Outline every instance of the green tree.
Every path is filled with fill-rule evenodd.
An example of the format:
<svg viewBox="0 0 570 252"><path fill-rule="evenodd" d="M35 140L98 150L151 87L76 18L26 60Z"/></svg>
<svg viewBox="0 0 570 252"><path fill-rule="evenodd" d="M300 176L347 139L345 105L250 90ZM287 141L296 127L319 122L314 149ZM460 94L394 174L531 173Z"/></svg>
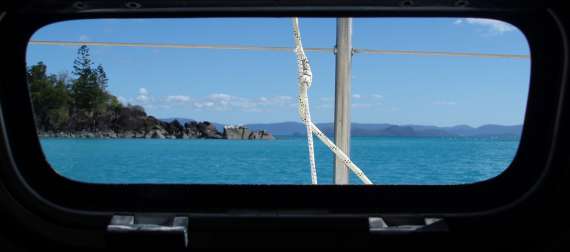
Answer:
<svg viewBox="0 0 570 252"><path fill-rule="evenodd" d="M99 85L99 86L102 90L106 90L107 87L108 79L104 70L101 64L100 63L97 67L95 72L97 77L97 81Z"/></svg>
<svg viewBox="0 0 570 252"><path fill-rule="evenodd" d="M46 66L42 61L28 68L28 80L37 126L40 131L46 131L53 130L57 131L106 130L111 129L120 130L120 121L126 121L125 116L137 115L142 112L142 116L146 116L143 109L126 107L114 96L107 91L108 79L102 64L95 67L88 50L87 46L81 46L73 65L72 78L65 73L57 75L48 75Z"/></svg>
<svg viewBox="0 0 570 252"><path fill-rule="evenodd" d="M110 96L106 91L107 83L107 76L102 66L100 65L94 68L89 51L88 46L81 46L78 50L77 58L74 60L73 73L76 77L71 86L71 92L73 99L74 109L73 113L77 115L81 120L86 120L91 130L94 128L97 116L103 114L107 109Z"/></svg>
<svg viewBox="0 0 570 252"><path fill-rule="evenodd" d="M71 99L67 86L67 78L65 74L59 76L47 74L47 66L42 62L40 62L28 68L28 81L30 88L31 97L37 125L42 130L58 130L64 127L69 117L69 111Z"/></svg>

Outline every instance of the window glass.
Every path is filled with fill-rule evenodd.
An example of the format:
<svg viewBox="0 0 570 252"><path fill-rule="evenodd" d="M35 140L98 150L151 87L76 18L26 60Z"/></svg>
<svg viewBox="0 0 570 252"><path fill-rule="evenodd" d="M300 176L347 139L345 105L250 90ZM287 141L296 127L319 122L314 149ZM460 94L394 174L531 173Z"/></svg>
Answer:
<svg viewBox="0 0 570 252"><path fill-rule="evenodd" d="M69 179L93 183L246 184L311 184L311 178L306 129L298 113L298 75L291 18L205 18L201 19L104 19L67 21L49 25L36 32L29 43L27 56L28 78L37 129L45 156L55 171ZM350 119L352 123L350 158L374 184L464 184L489 179L503 172L512 161L518 147L527 99L530 73L529 47L524 36L515 26L497 20L470 18L353 18L351 35L354 52L352 59ZM336 18L300 18L302 41L313 73L313 81L308 93L312 119L321 130L332 139L335 101L335 70ZM333 154L316 136L314 140L316 167L319 184L333 184ZM351 175L350 184L363 184L357 177Z"/></svg>

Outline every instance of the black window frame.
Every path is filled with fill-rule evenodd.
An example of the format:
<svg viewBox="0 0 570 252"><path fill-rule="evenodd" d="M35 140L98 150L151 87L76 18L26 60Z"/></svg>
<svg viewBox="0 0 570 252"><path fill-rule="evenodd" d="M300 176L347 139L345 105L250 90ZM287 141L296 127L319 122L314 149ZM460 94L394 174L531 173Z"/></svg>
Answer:
<svg viewBox="0 0 570 252"><path fill-rule="evenodd" d="M449 217L468 216L505 210L530 197L553 167L562 164L554 159L562 154L556 151L562 123L567 115L562 113L565 94L567 60L566 35L557 15L542 6L523 3L500 6L493 1L482 1L479 5L473 3L467 7L456 6L454 0L444 4L440 1L424 1L425 6L401 7L399 2L374 3L367 1L356 1L353 6L330 6L322 2L298 3L283 1L288 7L244 1L243 5L212 7L203 2L184 5L182 9L127 9L119 5L89 5L84 9L73 7L70 1L69 7L58 6L58 11L23 8L7 14L0 24L0 34L11 34L0 39L0 60L3 72L0 78L0 154L4 163L0 175L5 188L29 209L33 209L46 218L66 223L71 226L86 225L102 226L111 214L119 212L186 212L222 215L236 211L301 211L324 215L361 214L410 214ZM301 185L185 185L129 184L93 184L74 181L61 176L54 171L44 157L36 131L26 78L26 59L27 43L35 31L48 24L66 20L100 18L217 17L249 16L253 17L294 16L309 17L331 17L344 16L367 17L475 17L502 20L514 25L524 33L528 42L532 60L529 93L520 145L511 164L503 173L491 179L467 185L376 185L372 186L352 185L323 185L319 186Z"/></svg>

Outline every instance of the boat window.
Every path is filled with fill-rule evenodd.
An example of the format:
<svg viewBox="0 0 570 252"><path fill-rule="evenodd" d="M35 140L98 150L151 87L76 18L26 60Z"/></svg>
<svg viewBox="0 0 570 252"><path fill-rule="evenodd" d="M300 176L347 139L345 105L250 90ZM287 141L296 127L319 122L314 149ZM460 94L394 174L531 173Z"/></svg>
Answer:
<svg viewBox="0 0 570 252"><path fill-rule="evenodd" d="M28 81L38 135L46 158L56 172L72 180L95 183L222 184L311 184L315 176L320 184L333 184L346 175L345 183L363 185L363 176L374 184L418 184L427 185L472 183L493 178L507 169L516 155L524 120L530 77L530 53L524 34L512 25L498 20L473 18L298 18L301 47L296 48L292 18L197 18L193 19L100 19L67 21L48 25L36 32L29 42L27 54ZM303 49L310 68L311 84L307 90L313 137L314 155L310 154L306 126L300 115L298 98L304 75L298 72L299 48ZM331 149L342 149L350 160L341 158L336 163ZM330 147L321 140L327 137L339 145Z"/></svg>

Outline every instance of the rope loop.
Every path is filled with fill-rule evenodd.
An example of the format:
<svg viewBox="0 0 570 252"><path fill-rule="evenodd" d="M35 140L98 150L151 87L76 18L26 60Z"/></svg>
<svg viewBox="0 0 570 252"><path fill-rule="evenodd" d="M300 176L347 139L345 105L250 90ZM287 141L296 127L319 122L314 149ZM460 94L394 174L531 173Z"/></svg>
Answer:
<svg viewBox="0 0 570 252"><path fill-rule="evenodd" d="M305 125L307 130L307 143L309 151L309 155L311 178L312 184L317 184L317 175L316 164L314 154L313 133L338 157L343 160L344 164L365 184L373 184L359 167L355 165L345 153L339 148L312 122L310 114L308 94L308 90L312 83L313 77L309 61L303 49L299 27L298 17L293 19L293 30L295 42L295 50L297 61L299 89L298 104L298 114Z"/></svg>

